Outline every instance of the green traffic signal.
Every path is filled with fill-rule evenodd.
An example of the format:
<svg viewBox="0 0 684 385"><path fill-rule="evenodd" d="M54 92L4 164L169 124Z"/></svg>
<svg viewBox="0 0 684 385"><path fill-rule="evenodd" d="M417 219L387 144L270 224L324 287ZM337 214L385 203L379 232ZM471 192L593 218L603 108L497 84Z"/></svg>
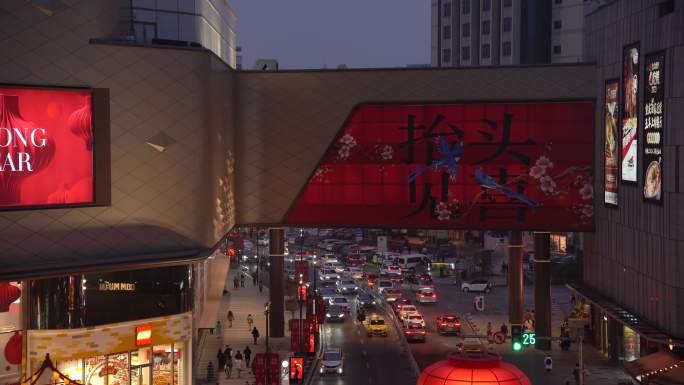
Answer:
<svg viewBox="0 0 684 385"><path fill-rule="evenodd" d="M516 341L512 343L512 350L515 351L521 351L522 349L522 344L520 342Z"/></svg>

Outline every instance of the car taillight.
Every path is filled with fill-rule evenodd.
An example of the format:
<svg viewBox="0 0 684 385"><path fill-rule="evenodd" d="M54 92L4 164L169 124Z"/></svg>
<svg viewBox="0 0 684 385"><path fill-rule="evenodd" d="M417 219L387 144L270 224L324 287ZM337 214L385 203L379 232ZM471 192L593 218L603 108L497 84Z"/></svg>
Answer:
<svg viewBox="0 0 684 385"><path fill-rule="evenodd" d="M461 323L457 322L453 324L456 326L461 326Z"/></svg>
<svg viewBox="0 0 684 385"><path fill-rule="evenodd" d="M422 335L425 335L427 333L424 331L420 331L421 336Z"/></svg>
<svg viewBox="0 0 684 385"><path fill-rule="evenodd" d="M446 327L447 325L447 323L441 323L441 326Z"/></svg>

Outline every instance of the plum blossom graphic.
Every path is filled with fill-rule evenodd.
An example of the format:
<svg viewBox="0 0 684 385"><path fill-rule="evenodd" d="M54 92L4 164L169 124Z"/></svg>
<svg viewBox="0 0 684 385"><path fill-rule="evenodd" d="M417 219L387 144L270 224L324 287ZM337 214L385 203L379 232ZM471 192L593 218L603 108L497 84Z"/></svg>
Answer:
<svg viewBox="0 0 684 385"><path fill-rule="evenodd" d="M536 160L535 165L544 169L545 173L548 169L555 167L552 161L547 157L543 155Z"/></svg>
<svg viewBox="0 0 684 385"><path fill-rule="evenodd" d="M534 165L536 166L531 167L529 173L530 176L536 179L538 179L545 175L546 175L546 170L542 167L538 166Z"/></svg>
<svg viewBox="0 0 684 385"><path fill-rule="evenodd" d="M581 195L582 200L589 200L593 198L593 187L589 183L585 183L581 189L579 191L580 197Z"/></svg>
<svg viewBox="0 0 684 385"><path fill-rule="evenodd" d="M326 182L329 180L325 179L326 175L327 174L331 171L329 167L325 166L323 166L316 169L316 170L313 177L316 181L321 182Z"/></svg>
<svg viewBox="0 0 684 385"><path fill-rule="evenodd" d="M382 147L380 154L381 158L386 161L392 160L394 152L394 148L390 145L386 145Z"/></svg>
<svg viewBox="0 0 684 385"><path fill-rule="evenodd" d="M347 133L340 139L340 143L351 148L355 147L357 144L357 143L354 137L351 135Z"/></svg>
<svg viewBox="0 0 684 385"><path fill-rule="evenodd" d="M337 160L346 160L350 157L352 149L357 146L357 142L353 136L347 133L339 140L341 146L338 151L337 156Z"/></svg>
<svg viewBox="0 0 684 385"><path fill-rule="evenodd" d="M438 221L445 221L458 219L462 214L460 201L453 199L452 201L446 202L441 202L436 205L434 213Z"/></svg>
<svg viewBox="0 0 684 385"><path fill-rule="evenodd" d="M556 184L556 183L552 177L548 175L545 175L540 178L539 177L540 185L540 189L546 194L553 194L557 185Z"/></svg>

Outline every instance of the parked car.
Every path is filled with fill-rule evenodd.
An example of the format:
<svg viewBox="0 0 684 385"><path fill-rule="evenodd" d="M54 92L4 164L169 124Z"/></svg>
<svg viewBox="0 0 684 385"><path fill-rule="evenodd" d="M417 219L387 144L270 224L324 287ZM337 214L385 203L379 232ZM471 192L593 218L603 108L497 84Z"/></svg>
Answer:
<svg viewBox="0 0 684 385"><path fill-rule="evenodd" d="M415 323L406 324L403 330L403 333L408 343L409 342L417 341L420 342L426 342L426 331L424 327L419 324Z"/></svg>
<svg viewBox="0 0 684 385"><path fill-rule="evenodd" d="M345 322L347 315L347 313L343 307L336 305L332 305L327 307L326 314L326 322Z"/></svg>
<svg viewBox="0 0 684 385"><path fill-rule="evenodd" d="M481 292L488 293L491 291L492 285L490 281L483 279L477 279L467 282L463 282L461 285L461 290L465 292Z"/></svg>
<svg viewBox="0 0 684 385"><path fill-rule="evenodd" d="M329 373L333 373L343 375L344 373L344 357L341 349L337 348L327 348L323 353L321 357L319 373L322 375Z"/></svg>
<svg viewBox="0 0 684 385"><path fill-rule="evenodd" d="M416 301L421 304L429 303L433 304L437 302L437 295L434 289L432 288L420 288L416 294Z"/></svg>
<svg viewBox="0 0 684 385"><path fill-rule="evenodd" d="M461 327L462 325L460 321L455 315L451 314L444 314L436 317L436 328L439 334L461 334Z"/></svg>
<svg viewBox="0 0 684 385"><path fill-rule="evenodd" d="M355 281L347 279L346 280L342 279L344 280L339 280L336 285L338 293L345 294L350 294L355 293L359 290L358 286Z"/></svg>

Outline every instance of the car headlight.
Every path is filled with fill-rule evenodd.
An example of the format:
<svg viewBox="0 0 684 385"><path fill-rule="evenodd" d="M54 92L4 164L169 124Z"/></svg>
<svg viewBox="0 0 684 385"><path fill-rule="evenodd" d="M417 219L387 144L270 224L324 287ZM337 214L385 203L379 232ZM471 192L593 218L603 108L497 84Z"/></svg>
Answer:
<svg viewBox="0 0 684 385"><path fill-rule="evenodd" d="M340 374L344 373L343 372L343 370L341 367L337 369L337 372Z"/></svg>
<svg viewBox="0 0 684 385"><path fill-rule="evenodd" d="M357 290L359 289L358 286L355 286L354 289Z"/></svg>
<svg viewBox="0 0 684 385"><path fill-rule="evenodd" d="M331 317L331 314L330 313L326 313L326 317L329 317L327 318Z"/></svg>
<svg viewBox="0 0 684 385"><path fill-rule="evenodd" d="M339 318L343 318L344 316L344 314L339 314L338 316Z"/></svg>

